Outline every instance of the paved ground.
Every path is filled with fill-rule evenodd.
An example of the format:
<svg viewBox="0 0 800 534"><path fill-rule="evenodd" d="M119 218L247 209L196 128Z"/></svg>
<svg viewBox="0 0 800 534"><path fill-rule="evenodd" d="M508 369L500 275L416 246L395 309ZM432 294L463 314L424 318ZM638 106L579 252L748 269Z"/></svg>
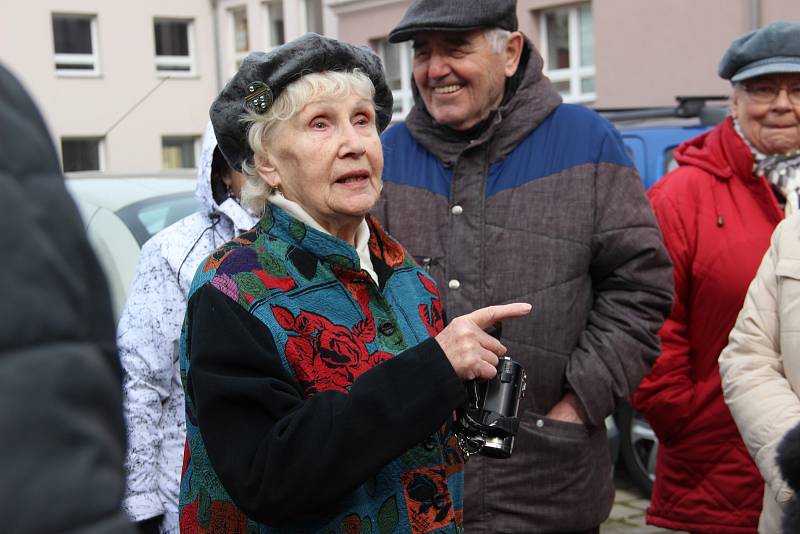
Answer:
<svg viewBox="0 0 800 534"><path fill-rule="evenodd" d="M631 484L627 478L623 467L617 466L618 473L615 478L616 490L615 502L608 520L601 525L600 534L629 534L672 533L679 532L650 526L645 524L645 511L649 504L649 499Z"/></svg>

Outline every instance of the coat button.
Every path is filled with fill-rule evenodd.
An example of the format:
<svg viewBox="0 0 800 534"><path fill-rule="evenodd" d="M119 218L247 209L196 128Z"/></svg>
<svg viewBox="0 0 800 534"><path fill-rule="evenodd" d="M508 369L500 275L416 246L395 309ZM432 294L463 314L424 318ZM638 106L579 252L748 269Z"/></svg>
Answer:
<svg viewBox="0 0 800 534"><path fill-rule="evenodd" d="M463 212L463 207L459 205L454 205L451 209L451 213L454 215L461 215Z"/></svg>
<svg viewBox="0 0 800 534"><path fill-rule="evenodd" d="M386 336L390 336L394 333L395 329L394 325L390 321L386 321L379 326L379 330L382 335Z"/></svg>
<svg viewBox="0 0 800 534"><path fill-rule="evenodd" d="M448 282L448 287L451 289L457 289L460 287L460 283L459 280L455 279L453 279Z"/></svg>
<svg viewBox="0 0 800 534"><path fill-rule="evenodd" d="M544 425L544 421L541 419L537 419L536 424L536 425L538 428L542 428Z"/></svg>

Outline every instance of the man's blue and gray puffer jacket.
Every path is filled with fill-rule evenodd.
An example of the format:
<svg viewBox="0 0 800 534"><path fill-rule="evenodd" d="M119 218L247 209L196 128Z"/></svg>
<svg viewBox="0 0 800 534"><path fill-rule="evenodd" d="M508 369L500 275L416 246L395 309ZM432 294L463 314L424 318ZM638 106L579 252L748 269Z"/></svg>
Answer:
<svg viewBox="0 0 800 534"><path fill-rule="evenodd" d="M385 163L383 196L375 212L387 231L428 269L442 289L446 315L450 319L484 306L520 301L533 304L530 316L505 323L501 334L511 356L524 366L528 375L527 392L521 407L521 426L512 457L504 461L476 458L468 462L465 473L465 528L469 533L579 531L594 528L609 515L614 491L604 420L638 384L659 352L658 331L671 306L673 282L671 264L638 175L627 156L619 134L606 120L584 107L564 104L542 72L542 59L527 39L517 87L473 138L435 123L419 98L407 121L383 133ZM544 416L569 391L574 392L588 417L586 424L565 423Z"/></svg>

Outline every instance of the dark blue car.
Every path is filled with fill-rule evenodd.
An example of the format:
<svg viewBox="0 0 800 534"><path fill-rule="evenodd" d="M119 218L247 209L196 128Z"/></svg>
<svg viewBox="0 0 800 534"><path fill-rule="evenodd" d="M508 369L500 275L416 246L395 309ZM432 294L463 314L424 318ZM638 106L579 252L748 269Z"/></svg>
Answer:
<svg viewBox="0 0 800 534"><path fill-rule="evenodd" d="M727 113L727 107L718 106L707 106L708 101L728 99L727 97L711 96L677 97L678 104L674 107L631 109L597 109L601 114L614 123L621 134L629 154L639 173L646 189L653 185L660 177L677 167L672 152L678 145L708 130L723 120Z"/></svg>
<svg viewBox="0 0 800 534"><path fill-rule="evenodd" d="M619 128L630 157L638 170L646 189L652 185L662 176L677 167L673 154L673 150L684 141L691 139L708 130L709 126L695 125L697 126L655 126L623 127Z"/></svg>

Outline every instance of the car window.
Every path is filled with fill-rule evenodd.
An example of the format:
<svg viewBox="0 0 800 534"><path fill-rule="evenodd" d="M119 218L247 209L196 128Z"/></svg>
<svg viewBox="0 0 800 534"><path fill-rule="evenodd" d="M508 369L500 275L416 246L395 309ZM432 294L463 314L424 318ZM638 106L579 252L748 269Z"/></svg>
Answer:
<svg viewBox="0 0 800 534"><path fill-rule="evenodd" d="M679 166L677 161L676 161L673 153L676 147L677 146L673 146L666 149L664 153L663 162L664 160L662 176L674 170Z"/></svg>
<svg viewBox="0 0 800 534"><path fill-rule="evenodd" d="M630 145L626 144L624 145L626 153L632 162L634 160L635 156L633 148Z"/></svg>
<svg viewBox="0 0 800 534"><path fill-rule="evenodd" d="M141 247L147 240L161 230L183 218L200 210L202 206L191 192L186 192L160 196L147 199L127 206L118 211L117 214L132 232Z"/></svg>
<svg viewBox="0 0 800 534"><path fill-rule="evenodd" d="M648 174L647 163L645 155L645 145L642 139L638 135L623 134L623 140L627 155L635 166L646 188L650 186Z"/></svg>

